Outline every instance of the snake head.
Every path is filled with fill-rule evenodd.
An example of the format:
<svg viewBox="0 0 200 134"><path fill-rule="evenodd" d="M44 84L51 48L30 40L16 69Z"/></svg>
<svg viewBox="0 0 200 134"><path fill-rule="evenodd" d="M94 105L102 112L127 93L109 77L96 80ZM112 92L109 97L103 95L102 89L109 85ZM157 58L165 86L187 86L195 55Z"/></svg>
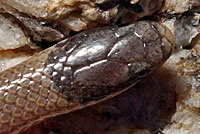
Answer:
<svg viewBox="0 0 200 134"><path fill-rule="evenodd" d="M174 39L172 34L169 29L160 24L153 22L146 21L142 21L127 26L118 28L114 27L106 27L89 30L81 33L68 39L67 41L57 46L61 47L56 55L58 61L62 61L62 66L63 70L59 70L58 75L53 77L53 79L62 90L66 91L68 96L76 91L78 98L90 98L96 96L103 96L107 94L112 94L113 91L119 91L125 87L129 86L129 84L133 85L140 79L144 77L151 72L159 67L168 59L171 54L173 50ZM53 63L55 62L54 56L50 56ZM66 76L67 80L62 80L62 75ZM60 57L67 57L62 60L58 55L62 55Z"/></svg>
<svg viewBox="0 0 200 134"><path fill-rule="evenodd" d="M118 38L118 41L110 52L108 57L117 61L125 62L128 66L128 75L130 78L127 79L135 80L139 78L144 77L151 72L162 65L170 56L172 54L174 46L174 37L170 30L166 27L161 24L154 22L142 21L128 26L119 28L115 33Z"/></svg>

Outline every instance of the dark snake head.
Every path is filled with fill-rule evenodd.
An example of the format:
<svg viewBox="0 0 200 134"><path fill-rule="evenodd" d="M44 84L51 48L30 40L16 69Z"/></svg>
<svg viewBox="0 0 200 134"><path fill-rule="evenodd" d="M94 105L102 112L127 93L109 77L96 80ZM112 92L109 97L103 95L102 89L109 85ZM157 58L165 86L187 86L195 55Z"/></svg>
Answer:
<svg viewBox="0 0 200 134"><path fill-rule="evenodd" d="M64 55L67 57L65 61L60 60L59 55L57 61L62 61L64 65L63 70L64 71L60 70L60 74L59 77L55 77L55 81L57 80L59 86L65 91L69 94L75 91L78 97L82 96L82 98L89 98L97 96L103 96L107 94L110 94L114 91L122 90L124 86L131 85L135 84L138 80L144 77L151 72L159 67L168 59L171 54L173 50L174 39L172 34L169 29L157 23L145 21L142 21L125 27L115 28L117 27L105 27L91 30L83 32L75 36L70 38L58 47L63 47L59 50L59 54ZM59 79L64 75L68 78L65 82ZM63 87L70 87L68 88L62 88Z"/></svg>
<svg viewBox="0 0 200 134"><path fill-rule="evenodd" d="M110 59L116 59L125 62L128 66L128 75L132 80L140 78L145 76L149 73L153 71L155 69L159 67L169 58L173 51L174 43L174 39L173 35L170 30L166 27L160 24L154 22L150 22L142 21L135 24L130 25L126 27L119 28L115 34L120 37L118 37L118 41L111 51L109 55Z"/></svg>
<svg viewBox="0 0 200 134"><path fill-rule="evenodd" d="M83 85L87 87L89 86L100 87L115 87L119 85L129 83L133 83L142 77L146 76L146 75L162 65L169 57L172 53L174 45L174 38L172 34L169 29L157 23L143 21L128 26L115 29L113 34L107 35L105 34L96 40L90 43L94 43L92 46L94 50L95 46L98 48L105 48L105 41L112 43L107 49L103 49L96 52L98 56L106 57L100 60L80 69L75 72L74 77L75 82L81 83ZM107 56L102 54L107 53Z"/></svg>

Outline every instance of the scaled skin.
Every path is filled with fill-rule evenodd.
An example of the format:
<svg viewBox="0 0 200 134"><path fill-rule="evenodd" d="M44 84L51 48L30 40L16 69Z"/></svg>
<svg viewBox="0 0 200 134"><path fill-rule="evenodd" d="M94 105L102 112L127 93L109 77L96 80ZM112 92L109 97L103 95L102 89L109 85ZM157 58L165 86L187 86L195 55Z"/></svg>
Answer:
<svg viewBox="0 0 200 134"><path fill-rule="evenodd" d="M128 26L119 28L115 27L105 27L86 31L62 41L54 46L36 55L19 65L0 73L0 134L4 134L9 133L16 134L26 129L35 123L43 120L46 118L61 114L65 114L103 101L113 97L127 90L132 86L140 79L144 77L149 73L161 66L169 57L173 50L173 45L174 41L173 36L167 28L157 23L145 21L143 21Z"/></svg>

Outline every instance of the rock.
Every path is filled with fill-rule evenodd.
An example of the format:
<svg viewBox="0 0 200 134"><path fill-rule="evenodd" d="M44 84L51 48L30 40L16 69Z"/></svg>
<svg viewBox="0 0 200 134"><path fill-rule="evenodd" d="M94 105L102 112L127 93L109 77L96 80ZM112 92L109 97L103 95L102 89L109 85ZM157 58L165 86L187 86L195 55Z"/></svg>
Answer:
<svg viewBox="0 0 200 134"><path fill-rule="evenodd" d="M143 80L127 92L101 104L65 115L63 115L48 119L36 126L27 130L22 134L43 134L58 133L63 134L67 133L72 134L103 134L120 134L124 133L137 134L166 133L164 134L199 134L200 130L200 40L200 0L166 0L164 4L163 1L151 0L69 0L5 0L0 2L0 22L5 25L0 26L0 30L3 29L0 38L1 49L13 49L21 47L17 50L23 50L21 46L31 43L31 34L26 35L28 30L35 31L28 27L22 27L26 24L18 18L23 15L17 15L9 11L9 6L18 12L26 15L28 19L34 20L26 22L29 24L35 20L40 27L45 27L57 31L67 37L77 33L77 32L99 26L113 24L113 23L120 26L129 24L140 19L157 21L170 28L176 38L176 42L174 54L171 57L161 68ZM14 60L6 61L5 51L0 51L0 64L7 68L13 64ZM46 44L54 44L56 42L50 41ZM6 55L14 54L9 50ZM37 43L41 45L45 44L43 41Z"/></svg>
<svg viewBox="0 0 200 134"><path fill-rule="evenodd" d="M173 60L169 60L169 65L171 61L171 63L175 64L171 66L176 66L177 76L177 83L176 90L177 96L176 111L171 120L172 124L165 127L163 131L164 133L169 134L174 133L179 134L186 133L199 134L200 130L199 124L200 122L199 110L200 106L200 76L199 78L200 72L200 44L196 44L198 45L193 49L191 51L185 50L176 54L176 58L180 58L177 62L173 62ZM173 57L170 58L173 59Z"/></svg>
<svg viewBox="0 0 200 134"><path fill-rule="evenodd" d="M191 16L180 18L182 19L176 19L174 18L165 20L163 23L165 25L174 33L176 42L175 43L176 46L175 47L176 51L181 50L183 48L190 48L195 44L191 44L193 39L197 38L200 33L199 22L200 24L200 19L195 17L195 15L189 15Z"/></svg>
<svg viewBox="0 0 200 134"><path fill-rule="evenodd" d="M29 37L25 35L23 30L13 17L7 14L0 14L0 46L0 50L14 49L22 46L27 45L32 43Z"/></svg>
<svg viewBox="0 0 200 134"><path fill-rule="evenodd" d="M199 7L200 5L200 1L198 0L166 0L164 7L162 9L163 13L164 11L171 12L173 14L180 14L185 12L189 10L194 7Z"/></svg>

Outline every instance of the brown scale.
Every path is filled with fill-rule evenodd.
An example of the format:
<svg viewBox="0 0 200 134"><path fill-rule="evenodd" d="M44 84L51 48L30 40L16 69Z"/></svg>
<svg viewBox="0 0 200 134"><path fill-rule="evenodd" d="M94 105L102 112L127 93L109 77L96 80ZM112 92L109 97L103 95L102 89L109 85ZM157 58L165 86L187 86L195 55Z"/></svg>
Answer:
<svg viewBox="0 0 200 134"><path fill-rule="evenodd" d="M143 21L128 26L119 28L115 27L105 27L83 32L68 39L62 41L56 45L35 55L26 61L10 69L0 73L0 134L5 134L9 133L16 134L41 121L47 118L61 114L65 114L103 101L113 97L127 90L132 86L140 79L144 77L150 72L161 66L169 57L173 50L173 45L174 41L173 36L167 28L157 23L151 22Z"/></svg>

